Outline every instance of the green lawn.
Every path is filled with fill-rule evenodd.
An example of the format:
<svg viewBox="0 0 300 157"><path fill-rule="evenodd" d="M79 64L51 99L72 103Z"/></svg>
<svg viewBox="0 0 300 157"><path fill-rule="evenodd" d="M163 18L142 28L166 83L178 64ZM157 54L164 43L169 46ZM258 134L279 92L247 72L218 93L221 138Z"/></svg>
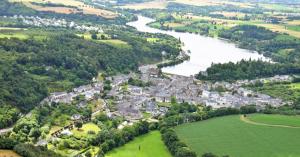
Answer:
<svg viewBox="0 0 300 157"><path fill-rule="evenodd" d="M136 138L132 141L119 148L113 150L109 152L106 156L107 157L171 157L171 155L164 144L161 139L161 135L158 131L154 131L144 135ZM139 151L139 145L141 149Z"/></svg>
<svg viewBox="0 0 300 157"><path fill-rule="evenodd" d="M229 116L211 119L205 121L181 125L175 128L176 131L179 137L185 142L200 156L204 153L211 152L220 156L225 155L232 157L299 157L300 151L299 147L300 143L300 129L290 128L274 127L255 125L246 123L240 120L239 114L234 116ZM269 117L263 119L272 119L270 118L279 119L283 119L275 117Z"/></svg>
<svg viewBox="0 0 300 157"><path fill-rule="evenodd" d="M100 129L96 124L92 123L85 123L87 124L83 124L82 128L79 129L79 130L76 128L73 129L72 132L73 133L75 137L84 137L89 135L88 132L91 131L95 132L96 135L100 130Z"/></svg>
<svg viewBox="0 0 300 157"><path fill-rule="evenodd" d="M294 116L278 115L274 115L258 114L254 114L246 117L248 118L248 119L255 122L267 124L278 125L284 125L291 126L300 127L300 116Z"/></svg>

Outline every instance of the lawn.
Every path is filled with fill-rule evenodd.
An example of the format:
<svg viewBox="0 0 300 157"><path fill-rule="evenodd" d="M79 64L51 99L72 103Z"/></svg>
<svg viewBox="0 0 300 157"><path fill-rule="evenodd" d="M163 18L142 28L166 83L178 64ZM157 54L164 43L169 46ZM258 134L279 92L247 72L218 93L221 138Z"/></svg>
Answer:
<svg viewBox="0 0 300 157"><path fill-rule="evenodd" d="M291 126L300 127L300 116L295 116L277 115L272 115L258 114L254 114L246 117L248 118L248 119L254 122L262 123L267 124L278 125L282 125Z"/></svg>
<svg viewBox="0 0 300 157"><path fill-rule="evenodd" d="M74 136L79 137L84 137L89 135L89 133L87 132L91 131L95 132L96 135L100 130L100 129L96 124L92 123L85 123L87 124L83 124L82 128L79 129L79 130L76 128L73 129L72 132L74 135Z"/></svg>
<svg viewBox="0 0 300 157"><path fill-rule="evenodd" d="M154 131L144 135L136 138L132 141L119 148L113 150L109 152L106 156L107 157L171 157L171 155L164 144L161 139L161 135L158 131ZM140 149L139 151L139 147L140 145Z"/></svg>
<svg viewBox="0 0 300 157"><path fill-rule="evenodd" d="M300 135L299 133L300 129L292 128L275 127L255 125L246 123L240 120L240 115L235 115L233 116L229 116L211 119L205 121L181 125L175 128L176 131L179 137L185 142L200 156L204 153L211 152L220 156L224 155L228 155L232 157L264 157L268 156L277 157L299 157L300 151L299 147L300 143L299 139ZM275 114L275 117L269 117L263 119L274 119L268 121L274 121L277 119L283 120L283 117L278 118ZM287 124L292 122L293 117L287 118Z"/></svg>

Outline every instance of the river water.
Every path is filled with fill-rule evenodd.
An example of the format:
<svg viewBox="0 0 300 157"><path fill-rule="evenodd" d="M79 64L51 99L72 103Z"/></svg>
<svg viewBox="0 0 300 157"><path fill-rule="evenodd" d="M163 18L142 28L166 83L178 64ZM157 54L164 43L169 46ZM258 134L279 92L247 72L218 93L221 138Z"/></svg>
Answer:
<svg viewBox="0 0 300 157"><path fill-rule="evenodd" d="M237 62L243 59L247 60L251 58L253 60L261 59L264 60L270 60L259 54L258 53L236 47L236 45L227 41L216 38L208 37L195 34L161 30L150 27L146 24L154 21L153 19L141 16L138 16L138 20L133 22L127 23L127 25L134 27L139 31L143 32L154 33L160 33L167 34L179 39L184 43L183 50L190 50L190 60L189 60L177 65L163 68L162 71L168 73L186 76L195 75L201 71L205 71L209 67L210 67L212 63L220 63Z"/></svg>

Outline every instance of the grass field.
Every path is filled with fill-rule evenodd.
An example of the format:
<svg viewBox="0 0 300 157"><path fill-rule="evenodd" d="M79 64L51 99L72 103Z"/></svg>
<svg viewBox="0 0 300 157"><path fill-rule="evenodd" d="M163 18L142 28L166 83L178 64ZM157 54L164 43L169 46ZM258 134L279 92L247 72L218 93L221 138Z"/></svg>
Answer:
<svg viewBox="0 0 300 157"><path fill-rule="evenodd" d="M14 152L15 151L9 150L0 150L0 157L21 157L21 156Z"/></svg>
<svg viewBox="0 0 300 157"><path fill-rule="evenodd" d="M254 114L247 117L247 119L249 119L251 121L265 124L280 125L292 126L296 127L300 127L300 116L294 116L276 115L272 115L258 114Z"/></svg>
<svg viewBox="0 0 300 157"><path fill-rule="evenodd" d="M264 157L268 156L277 157L299 157L300 151L298 147L300 144L299 138L300 138L299 129L295 128L289 128L254 125L241 121L239 115L229 116L207 120L205 121L181 125L175 128L179 137L185 142L200 156L204 153L209 152L219 155L228 155L232 157ZM281 117L277 115L273 116L261 115L254 115L253 117L259 121L267 123L272 123L280 119L280 124L287 125L291 125L297 122L299 117Z"/></svg>
<svg viewBox="0 0 300 157"><path fill-rule="evenodd" d="M144 135L136 138L132 141L119 148L113 150L108 153L105 157L171 157L171 155L164 144L161 139L161 135L158 131L154 131ZM140 149L139 151L139 147L140 145Z"/></svg>

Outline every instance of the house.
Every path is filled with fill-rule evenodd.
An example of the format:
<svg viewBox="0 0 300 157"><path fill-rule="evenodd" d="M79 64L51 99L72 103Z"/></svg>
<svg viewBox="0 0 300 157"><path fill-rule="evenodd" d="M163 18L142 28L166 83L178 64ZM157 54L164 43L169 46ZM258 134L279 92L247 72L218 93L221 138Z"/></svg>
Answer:
<svg viewBox="0 0 300 157"><path fill-rule="evenodd" d="M71 120L76 121L81 119L83 117L79 114L75 114L71 116Z"/></svg>
<svg viewBox="0 0 300 157"><path fill-rule="evenodd" d="M90 85L83 85L85 86L81 86L77 88L75 88L72 90L76 93L81 93L92 89L92 86Z"/></svg>
<svg viewBox="0 0 300 157"><path fill-rule="evenodd" d="M70 130L66 129L67 130L63 130L60 134L62 135L66 135L69 136L73 134Z"/></svg>

